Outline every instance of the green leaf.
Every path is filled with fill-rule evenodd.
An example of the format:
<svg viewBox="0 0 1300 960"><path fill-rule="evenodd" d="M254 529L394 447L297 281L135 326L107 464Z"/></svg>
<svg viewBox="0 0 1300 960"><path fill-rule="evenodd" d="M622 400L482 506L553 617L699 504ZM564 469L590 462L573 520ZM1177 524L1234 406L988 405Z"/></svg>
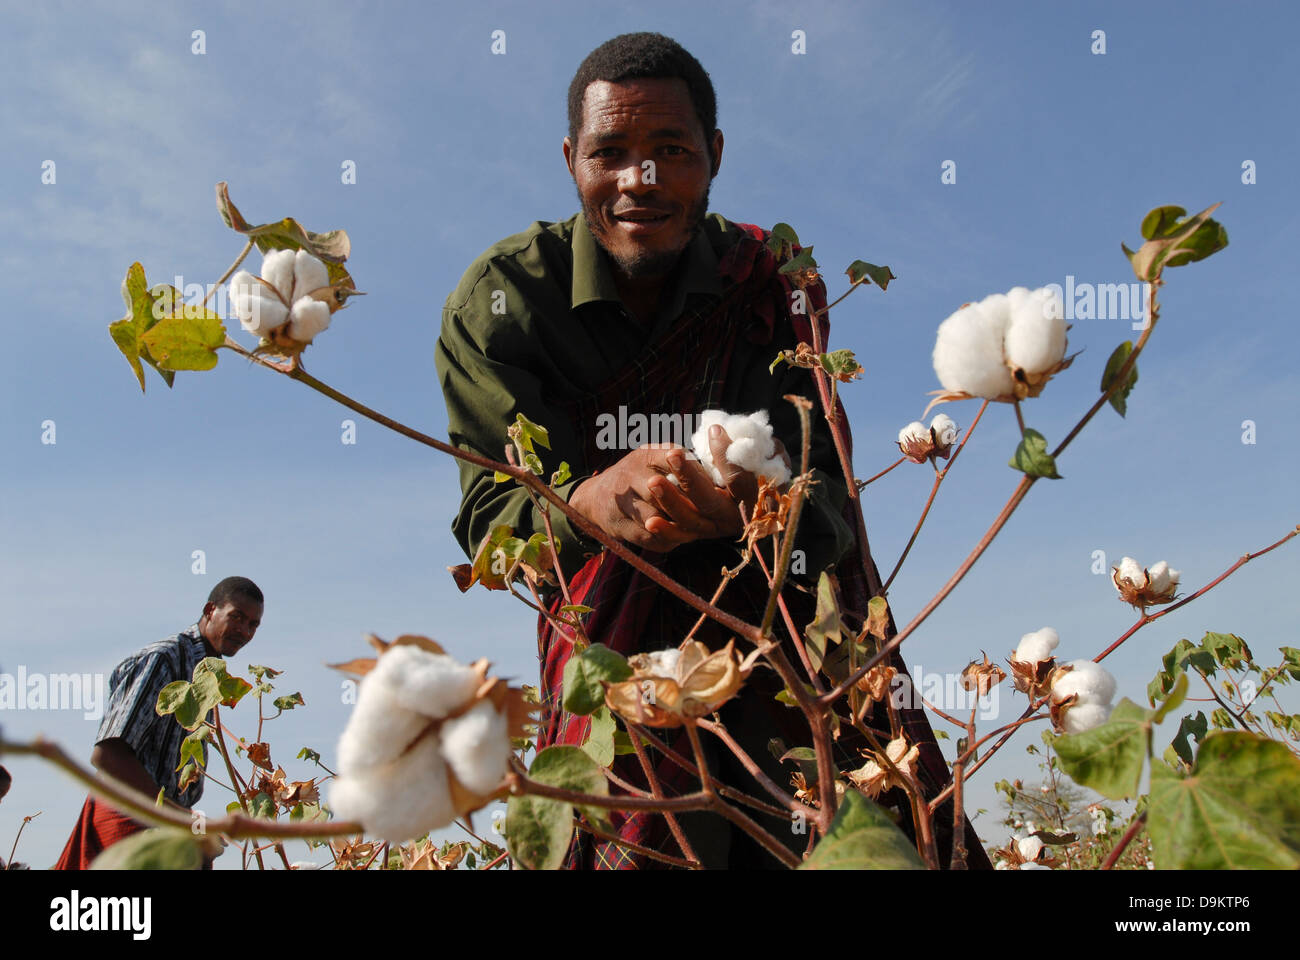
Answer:
<svg viewBox="0 0 1300 960"><path fill-rule="evenodd" d="M786 275L807 270L816 270L818 265L812 255L813 246L803 247L800 253L793 257L781 266L778 271L781 274Z"/></svg>
<svg viewBox="0 0 1300 960"><path fill-rule="evenodd" d="M557 469L553 474L551 482L552 487L560 486L568 482L571 477L571 468L567 462L562 461Z"/></svg>
<svg viewBox="0 0 1300 960"><path fill-rule="evenodd" d="M211 706L204 708L200 700L195 694L192 683L185 681L175 681L168 684L159 692L155 709L159 715L175 714L177 719L186 730L193 730L202 722Z"/></svg>
<svg viewBox="0 0 1300 960"><path fill-rule="evenodd" d="M566 604L561 607L559 611L581 615L593 612L594 608L585 605L577 604Z"/></svg>
<svg viewBox="0 0 1300 960"><path fill-rule="evenodd" d="M1103 393L1109 390L1132 351L1133 345L1131 341L1125 341L1116 348L1108 360L1103 375L1100 388ZM1138 368L1134 363L1124 381L1107 400L1121 417L1126 416L1126 401L1138 379Z"/></svg>
<svg viewBox="0 0 1300 960"><path fill-rule="evenodd" d="M774 225L770 232L773 237L785 243L792 244L798 244L799 240L796 232L788 223L780 222Z"/></svg>
<svg viewBox="0 0 1300 960"><path fill-rule="evenodd" d="M810 747L795 747L787 750L778 757L778 761L783 763L789 761L795 763L807 784L817 784L818 776L815 750Z"/></svg>
<svg viewBox="0 0 1300 960"><path fill-rule="evenodd" d="M549 434L545 428L532 422L520 412L516 416L516 422L519 428L520 443L524 450L530 453L534 452L534 441L546 449L550 449Z"/></svg>
<svg viewBox="0 0 1300 960"><path fill-rule="evenodd" d="M588 737L581 748L599 765L606 768L612 764L615 757L615 743L614 739L617 728L617 724L611 711L603 706L591 714L591 721Z"/></svg>
<svg viewBox="0 0 1300 960"><path fill-rule="evenodd" d="M300 692L295 693L277 698L273 702L273 706L282 711L293 709L296 705L305 705L305 702Z"/></svg>
<svg viewBox="0 0 1300 960"><path fill-rule="evenodd" d="M1216 729L1234 731L1238 725L1234 717L1226 710L1222 708L1217 708L1211 714L1210 721Z"/></svg>
<svg viewBox="0 0 1300 960"><path fill-rule="evenodd" d="M775 700L789 707L794 707L798 706L798 702L794 695L790 692L789 688L784 688L775 695Z"/></svg>
<svg viewBox="0 0 1300 960"><path fill-rule="evenodd" d="M1055 739L1053 746L1064 770L1076 783L1095 790L1112 800L1136 796L1144 763L1150 751L1152 720L1156 711L1147 710L1125 698L1113 711L1107 723L1081 733L1061 736Z"/></svg>
<svg viewBox="0 0 1300 960"><path fill-rule="evenodd" d="M307 747L302 747L297 755L296 759L305 759L315 764L319 765L320 761L320 753Z"/></svg>
<svg viewBox="0 0 1300 960"><path fill-rule="evenodd" d="M848 790L845 795L827 834L817 845L810 856L798 869L817 870L923 870L924 866L907 836L896 826L884 810L855 790Z"/></svg>
<svg viewBox="0 0 1300 960"><path fill-rule="evenodd" d="M138 261L129 267L123 281L121 293L127 308L127 315L109 325L110 336L126 358L137 377L143 393L146 389L141 359L153 366L170 388L174 381L174 372L160 369L142 338L169 310L159 308L159 299L163 300L163 307L173 306L180 297L171 286L160 285L152 292L148 287L142 265Z"/></svg>
<svg viewBox="0 0 1300 960"><path fill-rule="evenodd" d="M842 382L848 382L862 375L865 371L855 357L854 352L850 349L841 349L832 352L820 354L818 358L823 369L833 378Z"/></svg>
<svg viewBox="0 0 1300 960"><path fill-rule="evenodd" d="M349 287L355 286L343 264L350 254L350 241L346 232L342 229L319 233L304 230L292 217L259 225L250 225L230 200L227 183L223 181L216 184L216 203L218 211L226 225L250 238L263 254L274 249L305 249L326 263L330 285L344 284Z"/></svg>
<svg viewBox="0 0 1300 960"><path fill-rule="evenodd" d="M1047 443L1042 434L1030 428L1026 428L1022 438L1009 465L1031 477L1060 479L1054 460L1047 451Z"/></svg>
<svg viewBox="0 0 1300 960"><path fill-rule="evenodd" d="M249 801L249 814L254 817L266 819L275 819L276 805L271 796L259 790Z"/></svg>
<svg viewBox="0 0 1300 960"><path fill-rule="evenodd" d="M605 693L601 682L616 683L628 679L633 673L624 656L601 644L592 644L577 656L570 656L563 673L563 707L565 711L579 715L588 715L599 709L604 703Z"/></svg>
<svg viewBox="0 0 1300 960"><path fill-rule="evenodd" d="M1153 766L1147 825L1154 861L1161 869L1300 869L1300 761L1281 743L1241 731L1209 734L1202 742L1191 774L1181 775L1161 766Z"/></svg>
<svg viewBox="0 0 1300 960"><path fill-rule="evenodd" d="M888 266L879 266L859 260L855 260L846 271L851 283L873 282L883 290L886 290L890 281L896 279Z"/></svg>
<svg viewBox="0 0 1300 960"><path fill-rule="evenodd" d="M630 755L636 753L635 747L626 731L620 729L615 731L613 739L614 745L614 749L616 756Z"/></svg>
<svg viewBox="0 0 1300 960"><path fill-rule="evenodd" d="M199 870L204 860L202 841L189 831L176 828L153 828L136 833L109 846L91 863L90 870Z"/></svg>
<svg viewBox="0 0 1300 960"><path fill-rule="evenodd" d="M529 452L524 455L523 460L524 465L536 475L540 476L543 472L543 464L539 457L534 453Z"/></svg>
<svg viewBox="0 0 1300 960"><path fill-rule="evenodd" d="M498 471L494 471L494 483L500 483L509 481L513 478L508 474Z"/></svg>
<svg viewBox="0 0 1300 960"><path fill-rule="evenodd" d="M1145 242L1136 252L1121 244L1122 249L1128 257L1138 280L1151 282L1158 278L1165 267L1176 267L1203 259L1228 246L1227 233L1223 226L1208 216L1221 204L1217 203L1193 217L1183 220L1184 208L1173 206L1155 208L1144 217L1141 228Z"/></svg>
<svg viewBox="0 0 1300 960"><path fill-rule="evenodd" d="M506 831L509 851L518 863L528 869L557 869L563 864L573 833L573 807L567 802L526 794L510 797L507 806ZM578 746L556 745L542 750L535 758L529 772L530 779L548 785L594 795L608 795L608 783L600 766ZM583 808L589 818L605 828L609 825L604 811L599 808Z"/></svg>
<svg viewBox="0 0 1300 960"><path fill-rule="evenodd" d="M253 675L254 679L260 682L265 678L270 679L280 675L283 671L274 669L263 665L250 664L248 668L249 672Z"/></svg>
<svg viewBox="0 0 1300 960"><path fill-rule="evenodd" d="M1179 677L1172 691L1169 695L1155 712L1152 718L1153 723L1160 724L1170 712L1182 704L1186 696L1189 683L1186 673L1182 673Z"/></svg>
<svg viewBox="0 0 1300 960"><path fill-rule="evenodd" d="M226 341L226 331L219 315L206 309L196 310L188 307L160 320L140 337L140 342L156 360L159 367L170 370L190 370L199 371L211 369L217 365L216 349Z"/></svg>
<svg viewBox="0 0 1300 960"><path fill-rule="evenodd" d="M1196 742L1200 743L1205 739L1208 728L1208 723L1207 719L1202 711L1198 711L1194 716L1186 716L1182 717L1178 731L1171 744L1170 749L1190 767L1194 761L1193 751L1188 741L1189 735L1195 738Z"/></svg>
<svg viewBox="0 0 1300 960"><path fill-rule="evenodd" d="M180 762L177 766L177 770L188 760L200 767L204 767L204 753L203 744L209 739L210 731L205 727L201 727L185 737L182 742L180 752Z"/></svg>
<svg viewBox="0 0 1300 960"><path fill-rule="evenodd" d="M844 629L832 581L824 570L818 578L816 611L814 620L805 629L806 647L813 671L820 670L830 644L839 644Z"/></svg>

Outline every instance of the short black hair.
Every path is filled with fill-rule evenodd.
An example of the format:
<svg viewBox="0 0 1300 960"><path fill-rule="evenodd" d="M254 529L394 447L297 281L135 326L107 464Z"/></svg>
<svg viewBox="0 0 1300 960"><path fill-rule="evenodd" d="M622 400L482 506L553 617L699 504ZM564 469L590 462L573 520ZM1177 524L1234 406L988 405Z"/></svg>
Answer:
<svg viewBox="0 0 1300 960"><path fill-rule="evenodd" d="M716 96L711 79L698 60L671 38L655 32L639 32L620 35L602 44L586 56L575 74L568 91L568 122L570 142L576 147L583 118L583 106L586 89L592 82L603 81L612 83L641 78L680 78L686 83L690 97L704 134L706 147L711 164L715 162L712 150L712 137L717 128Z"/></svg>
<svg viewBox="0 0 1300 960"><path fill-rule="evenodd" d="M222 580L214 586L208 597L208 601L219 607L226 603L235 597L240 596L258 603L264 603L264 597L262 592L256 584L248 578L240 576L231 576Z"/></svg>

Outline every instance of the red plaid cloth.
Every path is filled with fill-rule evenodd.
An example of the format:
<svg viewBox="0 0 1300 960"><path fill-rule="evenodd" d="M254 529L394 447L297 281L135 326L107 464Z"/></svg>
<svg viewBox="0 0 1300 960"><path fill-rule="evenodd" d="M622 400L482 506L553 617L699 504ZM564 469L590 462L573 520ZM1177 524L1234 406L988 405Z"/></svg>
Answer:
<svg viewBox="0 0 1300 960"><path fill-rule="evenodd" d="M709 406L725 380L728 356L737 335L766 343L779 322L791 323L799 340L813 342L809 316L789 313L792 284L777 272L778 262L764 244L768 233L753 225L739 224L743 238L721 259L720 274L732 284L711 316L683 319L637 363L571 412L581 422L595 422L595 413L619 405L656 411L694 413ZM694 624L699 614L613 554L602 552L589 560L569 582L572 601L594 608L586 624L587 637L625 655L678 644ZM542 712L538 749L555 744L582 745L589 733L590 719L561 710L563 669L573 649L568 640L539 616ZM765 707L744 712L751 757L762 764L766 737L780 737L790 746L803 745L809 735L800 712L775 703L782 684L772 671L755 671L739 696ZM640 556L701 596L712 596L722 565L734 564L735 554L715 544L693 543L664 554L645 552ZM923 710L901 709L901 719L909 742L920 744L919 780L931 798L949 782L949 771ZM571 869L637 869L659 866L655 860L579 831L564 866ZM610 812L611 823L620 839L676 856L680 852L661 814ZM751 623L763 607L769 590L761 573L751 564L727 589L718 606ZM864 611L872 590L864 575L859 544L838 567L843 601L847 609ZM662 785L669 796L698 790L698 780L652 747L648 754ZM947 867L952 841L952 802L936 812L935 831L942 864ZM815 612L810 596L788 585L783 595L796 625L810 622ZM647 789L646 778L634 754L616 758L612 772L638 788ZM858 735L849 733L836 742L836 762L842 767L861 766ZM991 867L976 834L967 822L966 836L971 868ZM710 619L695 635L714 650L724 645L730 636ZM602 451L588 445L588 466L602 470L622 455L622 451ZM681 730L657 731L678 754L690 757L689 741ZM880 800L899 809L910 832L910 810L902 791L892 791ZM884 708L870 714L867 722L887 740L890 728ZM825 288L820 282L808 290L812 312L825 306ZM741 731L727 716L740 717L740 704L726 704L721 715L735 735ZM826 344L830 326L824 316L819 321L822 342ZM897 652L889 662L903 675L907 670ZM553 615L565 601L557 595L550 604ZM789 639L785 640L788 657L799 662ZM778 782L790 775L788 770L774 775ZM867 558L876 586L880 578ZM719 831L731 826L716 818ZM747 790L752 783L731 784Z"/></svg>
<svg viewBox="0 0 1300 960"><path fill-rule="evenodd" d="M77 823L54 870L87 870L95 858L107 847L145 828L142 824L122 814L104 802L93 797L87 797Z"/></svg>

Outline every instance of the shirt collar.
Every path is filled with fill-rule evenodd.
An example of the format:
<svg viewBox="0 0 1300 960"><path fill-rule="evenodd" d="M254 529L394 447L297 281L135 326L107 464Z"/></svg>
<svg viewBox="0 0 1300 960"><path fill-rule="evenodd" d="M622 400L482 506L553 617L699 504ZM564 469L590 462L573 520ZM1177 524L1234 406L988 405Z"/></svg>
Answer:
<svg viewBox="0 0 1300 960"><path fill-rule="evenodd" d="M588 228L582 212L576 215L572 239L573 261L573 274L571 290L571 310L593 301L621 302L607 259ZM669 315L675 318L681 311L690 292L721 297L722 285L718 275L718 259L702 228L684 251L685 268L663 302L669 309Z"/></svg>
<svg viewBox="0 0 1300 960"><path fill-rule="evenodd" d="M197 621L178 635L188 641L191 653L196 663L209 656Z"/></svg>

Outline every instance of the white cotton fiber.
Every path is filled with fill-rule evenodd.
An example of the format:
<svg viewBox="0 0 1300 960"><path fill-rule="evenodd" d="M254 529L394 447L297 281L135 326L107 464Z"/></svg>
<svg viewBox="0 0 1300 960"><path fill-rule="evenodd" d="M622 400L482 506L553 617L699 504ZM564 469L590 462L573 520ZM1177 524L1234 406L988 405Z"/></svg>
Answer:
<svg viewBox="0 0 1300 960"><path fill-rule="evenodd" d="M265 254L261 271L261 278L276 288L285 302L291 303L293 299L295 264L295 250L274 250Z"/></svg>
<svg viewBox="0 0 1300 960"><path fill-rule="evenodd" d="M397 645L390 648L379 660L379 668L387 665L399 679L396 689L395 706L417 712L431 718L441 718L465 703L473 696L481 682L478 672L446 655L430 653L413 646Z"/></svg>
<svg viewBox="0 0 1300 960"><path fill-rule="evenodd" d="M254 294L239 294L232 298L232 308L239 319L242 327L249 332L260 337L264 337L285 324L288 318L288 310L280 301L272 296L262 296Z"/></svg>
<svg viewBox="0 0 1300 960"><path fill-rule="evenodd" d="M309 343L321 332L329 326L331 317L327 303L314 300L309 297L303 297L294 302L290 315L288 334L292 339L301 343Z"/></svg>
<svg viewBox="0 0 1300 960"><path fill-rule="evenodd" d="M761 410L747 415L729 414L721 410L706 410L698 418L699 427L691 437L692 450L718 486L724 486L722 474L714 465L709 439L710 427L718 424L725 430L731 441L725 455L727 461L780 485L790 480L790 472L783 459L777 455L767 411Z"/></svg>
<svg viewBox="0 0 1300 960"><path fill-rule="evenodd" d="M508 768L508 762L512 752L505 715L497 711L490 701L484 700L462 716L446 721L441 732L442 750L456 777L464 786L479 794L488 794L499 785Z"/></svg>
<svg viewBox="0 0 1300 960"><path fill-rule="evenodd" d="M1056 366L1064 357L1067 339L1067 330L1061 296L1052 289L1042 288L1033 291L1017 286L1007 293L1009 305L1009 321L1005 337L1005 356L1009 364L1030 374L1039 374Z"/></svg>
<svg viewBox="0 0 1300 960"><path fill-rule="evenodd" d="M1160 561L1150 567L1148 571L1149 577L1149 587L1154 593L1162 595L1176 589L1180 578L1180 572L1171 569L1166 561Z"/></svg>
<svg viewBox="0 0 1300 960"><path fill-rule="evenodd" d="M930 430L921 421L913 421L900 430L898 436L898 443L904 445L911 443L928 443L930 439Z"/></svg>
<svg viewBox="0 0 1300 960"><path fill-rule="evenodd" d="M423 714L397 707L396 698L400 679L377 668L361 680L355 707L338 744L340 770L357 771L382 765L396 758L401 752L429 723L431 718Z"/></svg>
<svg viewBox="0 0 1300 960"><path fill-rule="evenodd" d="M1045 627L1037 631L1023 635L1014 655L1015 660L1025 663L1036 663L1049 659L1053 656L1052 651L1059 645L1059 636L1053 628Z"/></svg>
<svg viewBox="0 0 1300 960"><path fill-rule="evenodd" d="M330 788L329 805L337 817L347 820L358 820L364 825L366 834L395 843L404 842L449 824L456 814L451 801L446 765L436 737L427 735L411 751L395 761L365 771L358 777L342 771Z"/></svg>
<svg viewBox="0 0 1300 960"><path fill-rule="evenodd" d="M1063 731L1068 734L1080 733L1101 725L1109 719L1112 707L1108 704L1088 703L1080 704L1076 703L1066 709L1062 722Z"/></svg>
<svg viewBox="0 0 1300 960"><path fill-rule="evenodd" d="M1013 394L1013 380L1004 358L1004 337L1009 321L1009 305L1007 295L994 293L979 303L968 304L954 313L939 326L933 356L934 370L945 389L991 399Z"/></svg>
<svg viewBox="0 0 1300 960"><path fill-rule="evenodd" d="M1132 558L1126 556L1122 558L1118 568L1118 577L1129 581L1139 588L1145 583L1145 577L1143 567Z"/></svg>
<svg viewBox="0 0 1300 960"><path fill-rule="evenodd" d="M313 255L304 250L298 250L294 256L293 265L293 277L291 302L295 302L315 290L329 285L328 270L324 263Z"/></svg>
<svg viewBox="0 0 1300 960"><path fill-rule="evenodd" d="M957 424L945 414L939 413L931 420L930 429L935 437L936 449L940 451L946 451L957 441L959 432Z"/></svg>
<svg viewBox="0 0 1300 960"><path fill-rule="evenodd" d="M1061 676L1052 685L1052 699L1056 702L1060 702L1072 695L1077 695L1077 704L1109 704L1115 693L1117 684L1113 675L1092 660L1079 659L1069 662L1070 671Z"/></svg>
<svg viewBox="0 0 1300 960"><path fill-rule="evenodd" d="M1028 861L1036 860L1044 847L1044 844L1040 837L1033 836L1026 837L1017 839L1017 849L1021 857Z"/></svg>

